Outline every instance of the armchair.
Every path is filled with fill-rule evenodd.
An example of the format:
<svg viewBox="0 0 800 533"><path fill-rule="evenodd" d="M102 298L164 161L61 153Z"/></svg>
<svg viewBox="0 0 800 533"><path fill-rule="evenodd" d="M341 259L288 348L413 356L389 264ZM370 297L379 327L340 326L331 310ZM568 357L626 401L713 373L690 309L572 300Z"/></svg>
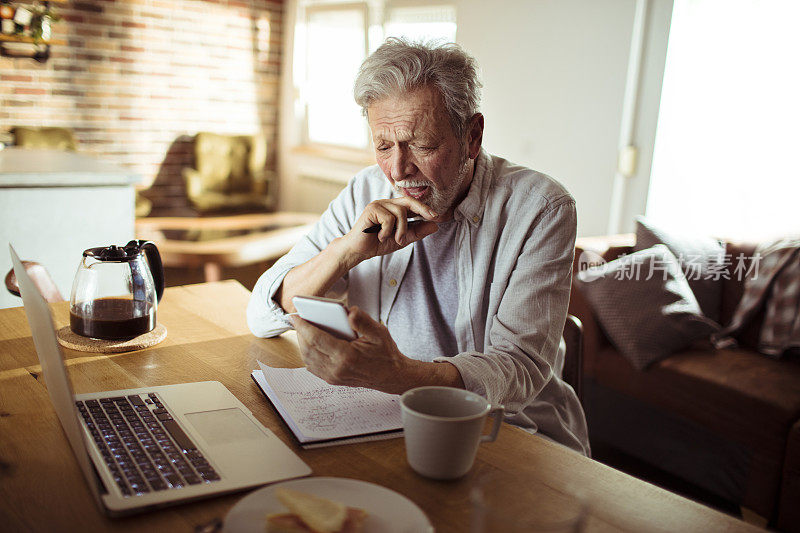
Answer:
<svg viewBox="0 0 800 533"><path fill-rule="evenodd" d="M24 148L53 149L68 151L76 151L77 145L75 138L71 129L59 127L38 127L16 126L11 129L14 140L14 145Z"/></svg>
<svg viewBox="0 0 800 533"><path fill-rule="evenodd" d="M202 214L217 211L227 211L268 210L272 204L272 192L270 186L275 174L266 170L267 150L266 141L262 135L223 135L205 132L196 134L194 142L195 168L184 168L183 172L188 198L195 208Z"/></svg>

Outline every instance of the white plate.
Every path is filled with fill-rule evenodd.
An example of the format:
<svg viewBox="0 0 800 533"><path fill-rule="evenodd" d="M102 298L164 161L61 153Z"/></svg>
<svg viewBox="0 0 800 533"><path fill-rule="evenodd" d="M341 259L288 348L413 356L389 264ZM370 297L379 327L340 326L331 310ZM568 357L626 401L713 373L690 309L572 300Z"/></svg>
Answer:
<svg viewBox="0 0 800 533"><path fill-rule="evenodd" d="M423 511L405 496L379 485L352 479L328 477L311 477L282 482L267 486L253 492L241 500L233 507L225 518L223 531L227 533L263 533L266 529L266 515L289 512L277 499L274 495L275 488L286 488L301 491L340 502L346 505L363 509L369 514L364 523L363 533L432 533L433 528Z"/></svg>

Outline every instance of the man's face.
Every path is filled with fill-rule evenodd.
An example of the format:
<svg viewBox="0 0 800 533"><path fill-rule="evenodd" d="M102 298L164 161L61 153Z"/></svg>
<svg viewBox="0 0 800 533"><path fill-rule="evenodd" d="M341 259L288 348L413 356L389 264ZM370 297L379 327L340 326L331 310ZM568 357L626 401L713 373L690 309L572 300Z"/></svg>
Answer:
<svg viewBox="0 0 800 533"><path fill-rule="evenodd" d="M449 219L453 209L465 196L472 179L473 163L468 157L466 140L455 138L440 94L436 90L426 87L413 91L383 98L370 105L367 114L375 148L377 163L396 191L400 194L417 199L444 219Z"/></svg>

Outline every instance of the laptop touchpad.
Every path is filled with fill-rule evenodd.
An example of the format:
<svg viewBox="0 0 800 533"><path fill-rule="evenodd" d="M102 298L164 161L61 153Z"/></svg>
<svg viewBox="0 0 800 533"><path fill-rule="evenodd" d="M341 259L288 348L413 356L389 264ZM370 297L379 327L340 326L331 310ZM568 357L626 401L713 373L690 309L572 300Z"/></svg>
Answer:
<svg viewBox="0 0 800 533"><path fill-rule="evenodd" d="M266 435L238 408L227 409L190 413L184 415L194 428L208 444L212 446L266 438Z"/></svg>

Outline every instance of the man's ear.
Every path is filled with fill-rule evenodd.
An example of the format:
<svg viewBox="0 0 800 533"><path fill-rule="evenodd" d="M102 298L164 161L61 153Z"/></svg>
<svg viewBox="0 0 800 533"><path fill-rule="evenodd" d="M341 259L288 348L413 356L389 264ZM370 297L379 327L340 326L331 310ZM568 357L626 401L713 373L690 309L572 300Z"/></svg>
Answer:
<svg viewBox="0 0 800 533"><path fill-rule="evenodd" d="M477 113L470 119L467 130L467 137L468 157L471 159L476 159L480 151L484 127L484 117L481 113Z"/></svg>

